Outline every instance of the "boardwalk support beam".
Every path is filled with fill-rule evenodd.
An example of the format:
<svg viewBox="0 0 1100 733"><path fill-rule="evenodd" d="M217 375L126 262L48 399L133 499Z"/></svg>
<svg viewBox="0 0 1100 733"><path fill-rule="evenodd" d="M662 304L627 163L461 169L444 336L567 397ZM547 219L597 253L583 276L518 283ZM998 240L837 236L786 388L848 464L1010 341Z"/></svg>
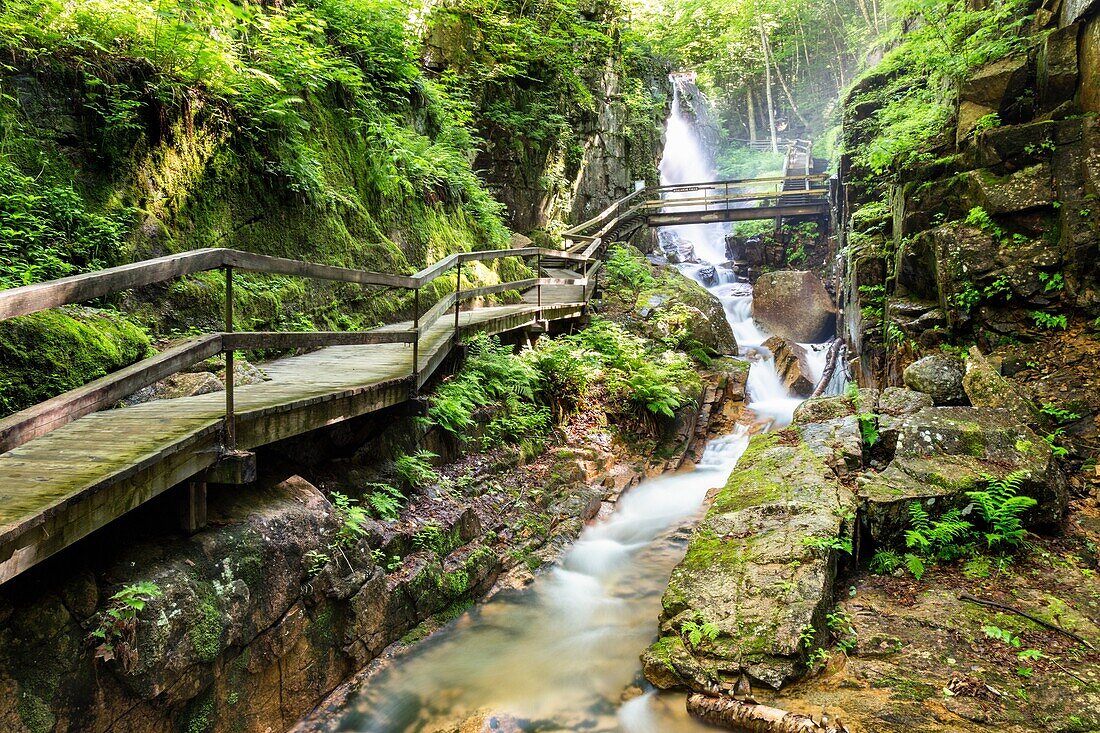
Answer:
<svg viewBox="0 0 1100 733"><path fill-rule="evenodd" d="M205 481L194 480L186 483L183 488L180 501L180 529L189 534L193 534L207 526L207 485Z"/></svg>

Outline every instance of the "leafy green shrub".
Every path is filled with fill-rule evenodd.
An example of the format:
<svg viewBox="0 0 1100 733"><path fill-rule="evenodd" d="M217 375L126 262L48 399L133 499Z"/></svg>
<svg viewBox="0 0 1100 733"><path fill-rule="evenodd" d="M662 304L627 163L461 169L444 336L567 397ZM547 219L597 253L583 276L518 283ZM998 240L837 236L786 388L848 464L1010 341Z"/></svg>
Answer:
<svg viewBox="0 0 1100 733"><path fill-rule="evenodd" d="M1044 330L1058 329L1065 330L1068 324L1068 320L1066 314L1051 314L1040 311L1031 311L1029 314L1032 318L1036 326Z"/></svg>
<svg viewBox="0 0 1100 733"><path fill-rule="evenodd" d="M367 520L366 510L354 500L339 492L332 492L330 496L336 517L340 524L334 540L334 549L340 547L353 547L366 533L365 525Z"/></svg>
<svg viewBox="0 0 1100 733"><path fill-rule="evenodd" d="M395 459L394 466L397 473L404 483L413 489L423 489L439 481L439 475L430 464L431 460L439 456L431 451L421 449L413 454L402 455Z"/></svg>
<svg viewBox="0 0 1100 733"><path fill-rule="evenodd" d="M555 421L559 422L575 411L593 381L598 375L601 363L598 355L569 340L561 339L541 339L534 349L523 355L527 362L533 366L538 375L536 392L539 399L550 407Z"/></svg>
<svg viewBox="0 0 1100 733"><path fill-rule="evenodd" d="M898 568L902 567L903 559L898 553L887 549L876 551L869 564L869 568L872 573L880 575L889 575L895 572Z"/></svg>
<svg viewBox="0 0 1100 733"><path fill-rule="evenodd" d="M698 648L704 640L711 642L715 641L720 635L720 628L714 623L706 620L700 613L696 612L693 618L681 623L681 635L689 646L693 648Z"/></svg>
<svg viewBox="0 0 1100 733"><path fill-rule="evenodd" d="M958 509L950 510L938 519L933 519L918 500L909 504L910 529L905 532L906 547L919 556L937 561L951 561L970 554L973 549L970 541L973 528L969 521L962 518L962 511Z"/></svg>
<svg viewBox="0 0 1100 733"><path fill-rule="evenodd" d="M627 245L614 245L609 248L605 264L605 268L610 286L617 289L622 289L638 292L654 285L655 281L644 258Z"/></svg>

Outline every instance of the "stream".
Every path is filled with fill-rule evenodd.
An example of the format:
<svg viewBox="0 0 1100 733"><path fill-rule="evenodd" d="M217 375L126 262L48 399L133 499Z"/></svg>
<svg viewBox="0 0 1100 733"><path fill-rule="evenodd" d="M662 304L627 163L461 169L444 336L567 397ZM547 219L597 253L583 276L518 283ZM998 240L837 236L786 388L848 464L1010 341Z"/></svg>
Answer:
<svg viewBox="0 0 1100 733"><path fill-rule="evenodd" d="M639 655L656 637L656 624L668 578L686 550L687 541L708 490L724 484L747 445L750 431L742 425L734 433L711 441L695 470L648 479L622 496L614 512L603 521L588 527L560 562L523 590L503 592L467 613L369 680L329 729L367 733L415 733L453 729L477 714L490 716L461 730L541 731L624 731L628 733L672 733L712 730L686 717L683 694L656 693L642 681ZM760 345L767 337L751 319L751 287L734 281L727 269L711 290L723 303L743 356L752 361L748 383L749 409L763 426L786 426L800 400L787 394L769 352ZM714 179L714 173L690 117L681 109L679 81L668 127L662 184ZM721 268L727 224L680 227L675 234L694 243L699 258ZM825 345L808 345L816 380L824 370ZM684 274L695 275L700 265L683 265Z"/></svg>

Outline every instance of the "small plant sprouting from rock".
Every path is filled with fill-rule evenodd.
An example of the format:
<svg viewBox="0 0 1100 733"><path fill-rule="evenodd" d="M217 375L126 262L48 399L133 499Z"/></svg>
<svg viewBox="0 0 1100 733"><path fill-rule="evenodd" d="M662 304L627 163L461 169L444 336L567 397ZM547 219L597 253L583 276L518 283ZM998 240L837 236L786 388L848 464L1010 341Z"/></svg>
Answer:
<svg viewBox="0 0 1100 733"><path fill-rule="evenodd" d="M855 649L857 642L857 633L851 618L844 610L838 610L826 615L826 624L836 645L844 654L848 654Z"/></svg>
<svg viewBox="0 0 1100 733"><path fill-rule="evenodd" d="M714 623L707 620L697 611L692 619L685 621L681 624L681 635L689 646L696 649L705 641L712 642L716 640L720 634L720 628Z"/></svg>
<svg viewBox="0 0 1100 733"><path fill-rule="evenodd" d="M903 562L916 579L922 579L928 563L950 562L976 554L978 540L984 539L988 550L1005 554L1020 547L1026 534L1021 515L1037 504L1036 499L1018 494L1027 475L1025 471L1015 471L999 479L989 475L983 476L986 488L965 493L972 503L967 509L953 509L934 520L919 501L909 504L910 528L905 534L907 552ZM899 567L902 559L891 550L881 550L871 560L871 571L890 574ZM978 533L972 523L964 517L970 511L975 512L984 525L984 532Z"/></svg>
<svg viewBox="0 0 1100 733"><path fill-rule="evenodd" d="M811 669L820 664L826 663L830 658L829 652L824 648L816 645L817 635L818 637L817 629L811 624L807 624L801 629L799 639L799 645L806 654L806 665Z"/></svg>
<svg viewBox="0 0 1100 733"><path fill-rule="evenodd" d="M824 537L810 536L802 538L802 544L822 554L829 550L833 550L845 553L851 555L853 551L853 544L850 537Z"/></svg>
<svg viewBox="0 0 1100 733"><path fill-rule="evenodd" d="M163 595L158 585L148 581L141 581L124 587L111 596L109 605L101 614L100 625L92 631L91 636L99 642L95 651L95 658L107 662L115 659L124 672L129 671L137 660L137 653L134 647L138 614L142 611L149 601Z"/></svg>
<svg viewBox="0 0 1100 733"><path fill-rule="evenodd" d="M878 430L878 416L873 413L868 413L864 412L857 415L862 441L868 447L873 447L880 441L880 434Z"/></svg>
<svg viewBox="0 0 1100 733"><path fill-rule="evenodd" d="M1040 409L1043 414L1051 418L1059 424L1063 424L1075 421L1081 418L1081 414L1058 406L1050 402L1045 402Z"/></svg>
<svg viewBox="0 0 1100 733"><path fill-rule="evenodd" d="M331 498L337 517L341 522L335 538L335 545L334 549L352 547L365 535L366 531L364 526L367 520L366 510L344 494L332 491Z"/></svg>
<svg viewBox="0 0 1100 733"><path fill-rule="evenodd" d="M413 489L423 489L439 481L439 475L431 466L430 461L438 456L433 452L422 449L411 455L402 455L395 460L395 470L402 480Z"/></svg>

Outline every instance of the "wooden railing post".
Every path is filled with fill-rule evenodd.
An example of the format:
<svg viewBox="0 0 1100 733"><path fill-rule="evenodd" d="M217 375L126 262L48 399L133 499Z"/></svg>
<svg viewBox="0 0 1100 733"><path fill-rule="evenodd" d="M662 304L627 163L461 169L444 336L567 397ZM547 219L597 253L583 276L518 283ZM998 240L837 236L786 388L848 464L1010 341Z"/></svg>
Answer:
<svg viewBox="0 0 1100 733"><path fill-rule="evenodd" d="M414 340L412 344L413 348L412 371L412 394L414 398L418 396L419 392L419 351L420 329L419 325L420 321L420 300L419 296L420 288L414 289L413 309L413 317Z"/></svg>
<svg viewBox="0 0 1100 733"><path fill-rule="evenodd" d="M537 320L542 321L542 288L541 281L542 277L541 258L541 251L536 253L536 275L537 281L536 285L537 301Z"/></svg>
<svg viewBox="0 0 1100 733"><path fill-rule="evenodd" d="M461 303L461 277L462 261L460 257L456 260L456 289L454 327L453 341L456 345L459 341L459 323Z"/></svg>
<svg viewBox="0 0 1100 733"><path fill-rule="evenodd" d="M224 442L226 450L233 452L236 448L236 436L234 406L234 389L235 377L234 350L231 348L225 352L225 413ZM234 329L233 300L233 266L224 267L226 299L225 304L225 333L232 333Z"/></svg>

